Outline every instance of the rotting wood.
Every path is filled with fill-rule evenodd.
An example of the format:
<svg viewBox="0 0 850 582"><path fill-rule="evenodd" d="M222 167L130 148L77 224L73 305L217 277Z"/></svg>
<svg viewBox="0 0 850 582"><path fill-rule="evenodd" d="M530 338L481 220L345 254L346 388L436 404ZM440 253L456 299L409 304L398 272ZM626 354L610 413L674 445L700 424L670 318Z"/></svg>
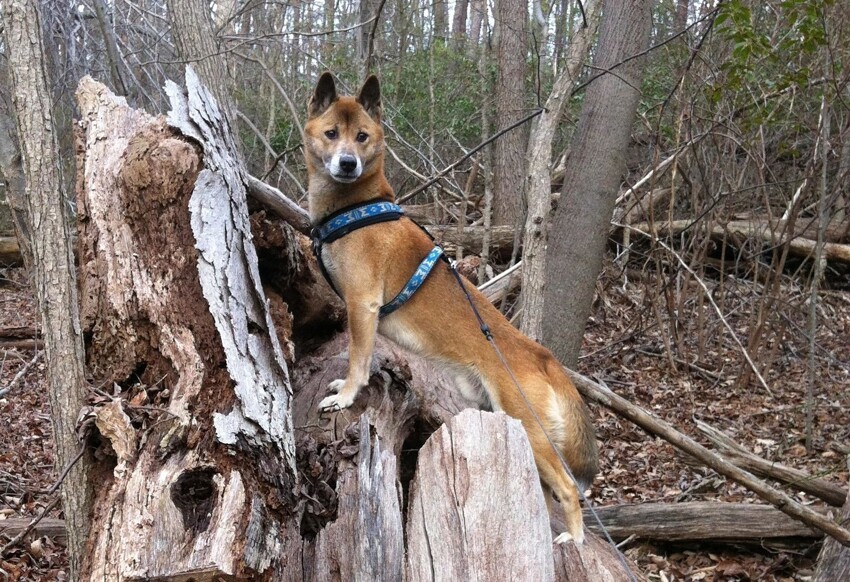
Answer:
<svg viewBox="0 0 850 582"><path fill-rule="evenodd" d="M845 501L847 494L844 489L827 481L814 477L806 472L764 459L747 450L720 430L697 419L696 424L698 429L720 450L727 459L737 466L758 476L771 478L819 498L833 506L840 507Z"/></svg>
<svg viewBox="0 0 850 582"><path fill-rule="evenodd" d="M660 437L719 473L752 491L784 513L833 537L845 546L850 546L850 531L812 510L794 501L791 497L761 481L753 475L737 467L730 462L710 451L662 420L614 393L607 388L570 369L565 369L584 398L602 405L633 422L645 430Z"/></svg>
<svg viewBox="0 0 850 582"><path fill-rule="evenodd" d="M818 557L817 567L811 582L829 582L850 580L850 548L842 546L833 539L826 539ZM839 523L846 525L850 522L850 494L849 492L838 518ZM850 468L850 458L848 458L848 468Z"/></svg>
<svg viewBox="0 0 850 582"><path fill-rule="evenodd" d="M241 169L228 157L229 129L188 71L189 97L172 85L172 121L180 120L196 142L205 145L203 173L197 146L158 120L134 109L89 78L82 80L77 95L86 133L78 180L79 235L83 325L90 337L87 352L89 370L98 385L134 385L166 404L152 419L137 418L146 428L137 448L128 445L112 471L103 475L95 504L87 577L92 580L179 579L186 576L247 575L264 571L277 556L282 529L285 533L295 476L287 374L259 284L242 188L234 183ZM227 450L243 459L236 465ZM262 465L246 461L261 457Z"/></svg>
<svg viewBox="0 0 850 582"><path fill-rule="evenodd" d="M416 476L411 486L407 524L407 571L409 581L502 580L627 580L627 575L612 548L597 538L589 538L583 546L572 544L554 545L547 518L547 509L527 438L520 423L503 414L466 410L452 419L431 436L419 454ZM557 578L553 566L559 568Z"/></svg>

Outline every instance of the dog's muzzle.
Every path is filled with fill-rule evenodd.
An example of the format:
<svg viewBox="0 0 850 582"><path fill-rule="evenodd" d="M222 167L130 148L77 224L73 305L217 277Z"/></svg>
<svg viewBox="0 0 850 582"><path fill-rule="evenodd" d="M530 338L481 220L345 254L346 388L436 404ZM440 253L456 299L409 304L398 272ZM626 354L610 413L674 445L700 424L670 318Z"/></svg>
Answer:
<svg viewBox="0 0 850 582"><path fill-rule="evenodd" d="M357 156L349 154L339 154L334 156L326 166L333 179L339 182L348 183L352 182L358 179L362 173L362 164Z"/></svg>

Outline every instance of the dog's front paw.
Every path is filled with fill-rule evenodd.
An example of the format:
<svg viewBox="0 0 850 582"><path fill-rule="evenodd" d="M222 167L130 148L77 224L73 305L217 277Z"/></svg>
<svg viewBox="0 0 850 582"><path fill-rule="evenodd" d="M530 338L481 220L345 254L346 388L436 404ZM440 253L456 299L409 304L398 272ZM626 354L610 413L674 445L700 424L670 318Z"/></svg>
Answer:
<svg viewBox="0 0 850 582"><path fill-rule="evenodd" d="M328 388L331 392L338 393L345 384L345 379L338 379L333 381L328 384Z"/></svg>
<svg viewBox="0 0 850 582"><path fill-rule="evenodd" d="M323 399L319 404L319 410L322 412L332 412L341 410L350 407L353 403L354 398L351 396L345 396L338 394L334 394Z"/></svg>
<svg viewBox="0 0 850 582"><path fill-rule="evenodd" d="M574 541L576 545L582 545L584 541L584 535L583 530L576 538L568 532L562 533L554 538L553 543L558 544L562 544L566 543L570 541Z"/></svg>

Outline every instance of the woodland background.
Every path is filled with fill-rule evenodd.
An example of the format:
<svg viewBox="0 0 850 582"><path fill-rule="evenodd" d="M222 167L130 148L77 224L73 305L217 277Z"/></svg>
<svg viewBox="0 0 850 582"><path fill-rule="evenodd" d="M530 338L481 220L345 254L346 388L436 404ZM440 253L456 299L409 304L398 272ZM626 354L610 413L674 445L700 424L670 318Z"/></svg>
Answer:
<svg viewBox="0 0 850 582"><path fill-rule="evenodd" d="M762 458L800 469L847 490L850 417L850 9L841 0L603 2L484 0L433 1L397 0L260 2L234 1L183 4L208 10L215 34L207 40L226 71L214 92L228 97L241 153L250 173L304 205L306 179L299 138L306 103L318 74L331 69L346 92L354 92L369 71L381 77L390 182L415 218L429 225L479 286L507 271L497 303L516 324L554 350L562 361L700 440L695 421L707 422ZM151 114L168 111L165 80L181 82L187 62L203 66L172 32L177 8L164 1L37 2L67 219L75 217L75 89L88 74ZM23 188L17 135L5 36L0 59L0 192L10 195L2 229L10 248L0 296L2 444L0 448L0 515L8 519L33 516L56 498L49 486L56 480L39 317L28 273L16 265L14 221L27 213L11 193ZM590 498L597 506L658 501L756 501L754 494L676 453L672 447L600 407L592 407L603 461ZM809 536L779 544L678 543L634 537L622 547L644 575L654 580L809 579L820 545ZM62 579L68 568L60 534L48 534L0 556L0 568L14 579ZM600 66L599 15L617 15L624 57ZM611 77L628 80L606 94L616 102L636 101L634 112L593 106L591 89ZM592 132L594 118L607 118L628 133ZM571 254L594 235L602 242L583 256ZM805 504L823 505L789 486L787 492ZM569 205L593 208L603 227ZM527 117L525 122L479 149L479 144ZM584 305L568 304L584 284ZM593 187L609 179L615 188Z"/></svg>

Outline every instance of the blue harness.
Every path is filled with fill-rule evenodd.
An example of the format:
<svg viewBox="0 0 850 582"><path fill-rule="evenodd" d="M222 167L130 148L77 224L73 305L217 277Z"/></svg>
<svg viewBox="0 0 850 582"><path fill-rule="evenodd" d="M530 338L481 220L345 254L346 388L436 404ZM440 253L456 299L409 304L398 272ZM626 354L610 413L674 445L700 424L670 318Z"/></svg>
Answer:
<svg viewBox="0 0 850 582"><path fill-rule="evenodd" d="M322 248L324 244L329 244L358 229L382 222L399 220L404 214L402 207L387 201L368 201L338 210L327 217L311 231L312 247L322 273L334 291L341 297L340 293L334 284L322 260ZM441 247L436 244L432 251L425 257L409 280L394 298L379 309L379 316L383 317L395 311L411 298L422 285L440 258L447 260Z"/></svg>

